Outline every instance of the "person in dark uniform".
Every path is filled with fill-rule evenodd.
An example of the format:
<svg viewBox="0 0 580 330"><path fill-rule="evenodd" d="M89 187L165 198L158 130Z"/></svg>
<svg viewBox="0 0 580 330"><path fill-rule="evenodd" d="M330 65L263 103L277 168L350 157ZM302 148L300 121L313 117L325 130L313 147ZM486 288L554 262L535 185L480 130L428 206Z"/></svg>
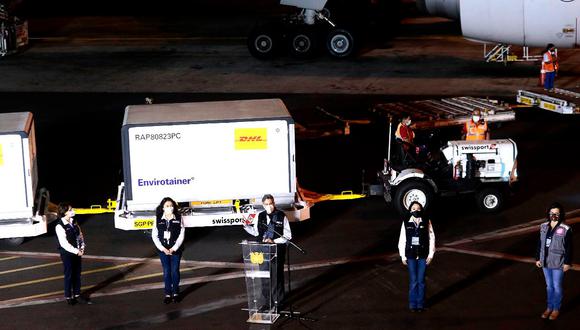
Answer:
<svg viewBox="0 0 580 330"><path fill-rule="evenodd" d="M401 228L398 247L403 264L408 267L409 275L409 307L412 312L420 312L424 311L425 282L425 276L426 266L430 264L433 259L435 251L435 236L432 224L423 212L422 204L414 200L409 207L410 217L403 221Z"/></svg>
<svg viewBox="0 0 580 330"><path fill-rule="evenodd" d="M287 241L292 239L292 235L289 222L283 211L278 210L275 205L274 197L270 194L265 194L262 199L262 203L265 210L258 214L257 225L244 224L244 229L250 234L256 237L259 242L272 244L273 243L277 244L277 250L276 271L277 275L275 292L272 292L273 303L276 307L281 306L285 298L284 274L284 270L286 247Z"/></svg>
<svg viewBox="0 0 580 330"><path fill-rule="evenodd" d="M84 254L86 245L84 239L83 234L79 225L74 219L75 211L69 203L63 202L58 205L58 215L59 219L56 224L55 230L59 245L58 247L64 268L64 294L67 304L74 305L79 302L88 303L87 299L81 298L81 277L82 255Z"/></svg>
<svg viewBox="0 0 580 330"><path fill-rule="evenodd" d="M541 318L545 319L556 320L559 316L563 293L562 283L564 274L572 267L572 244L573 240L572 235L572 230L568 225L564 224L565 218L565 213L563 207L558 203L553 203L549 208L547 213L548 217L547 222L540 225L540 232L536 254L536 267L542 268L545 278L547 293L547 309L541 314Z"/></svg>
<svg viewBox="0 0 580 330"><path fill-rule="evenodd" d="M165 296L163 300L163 304L168 304L172 301L177 303L181 299L179 295L180 269L180 261L182 256L185 228L176 203L172 198L165 197L158 206L156 210L156 221L152 231L152 239L158 251L163 270L164 288Z"/></svg>

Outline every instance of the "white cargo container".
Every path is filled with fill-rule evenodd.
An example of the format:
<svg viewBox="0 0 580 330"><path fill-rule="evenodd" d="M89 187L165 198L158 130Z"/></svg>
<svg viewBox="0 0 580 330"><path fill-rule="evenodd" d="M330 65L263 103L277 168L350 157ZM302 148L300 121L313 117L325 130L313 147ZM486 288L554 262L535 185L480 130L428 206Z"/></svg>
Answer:
<svg viewBox="0 0 580 330"><path fill-rule="evenodd" d="M21 243L24 237L38 236L47 232L47 219L45 215L48 205L48 192L44 189L37 191L36 147L33 114L28 112L8 113L0 114L0 239L7 239L16 244Z"/></svg>
<svg viewBox="0 0 580 330"><path fill-rule="evenodd" d="M297 198L294 122L282 101L278 99L143 105L128 106L125 111L122 134L123 167L124 181L119 187L115 217L115 227L126 230L151 228L155 218L154 210L164 197L170 197L184 207L184 222L187 227L214 226L240 224L254 218L257 211L261 206L261 197L267 193L274 195L278 207L283 210L291 220L303 220L309 218L309 206Z"/></svg>

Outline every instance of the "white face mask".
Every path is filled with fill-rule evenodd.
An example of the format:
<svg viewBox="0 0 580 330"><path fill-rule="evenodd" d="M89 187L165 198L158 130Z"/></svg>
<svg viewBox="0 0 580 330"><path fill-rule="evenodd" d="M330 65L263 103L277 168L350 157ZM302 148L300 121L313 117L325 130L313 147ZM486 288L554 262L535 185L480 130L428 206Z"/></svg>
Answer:
<svg viewBox="0 0 580 330"><path fill-rule="evenodd" d="M268 214L272 213L274 209L274 206L272 205L264 205L264 208Z"/></svg>
<svg viewBox="0 0 580 330"><path fill-rule="evenodd" d="M173 212L173 207L165 207L164 209L164 213L168 215L172 214Z"/></svg>
<svg viewBox="0 0 580 330"><path fill-rule="evenodd" d="M480 116L473 116L473 121L475 122L479 122L480 118Z"/></svg>
<svg viewBox="0 0 580 330"><path fill-rule="evenodd" d="M406 123L407 126L410 126L412 122L411 120L408 120Z"/></svg>
<svg viewBox="0 0 580 330"><path fill-rule="evenodd" d="M74 217L76 214L74 210L70 210L69 213L68 211L69 217Z"/></svg>

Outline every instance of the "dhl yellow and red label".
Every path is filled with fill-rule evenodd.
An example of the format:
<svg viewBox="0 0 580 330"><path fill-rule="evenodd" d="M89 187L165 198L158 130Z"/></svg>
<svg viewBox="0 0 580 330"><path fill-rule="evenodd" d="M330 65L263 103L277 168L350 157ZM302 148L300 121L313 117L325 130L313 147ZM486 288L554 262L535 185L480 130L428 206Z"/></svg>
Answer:
<svg viewBox="0 0 580 330"><path fill-rule="evenodd" d="M0 144L0 166L3 166L4 164L3 155L2 144Z"/></svg>
<svg viewBox="0 0 580 330"><path fill-rule="evenodd" d="M235 150L254 150L267 149L267 128L235 128Z"/></svg>

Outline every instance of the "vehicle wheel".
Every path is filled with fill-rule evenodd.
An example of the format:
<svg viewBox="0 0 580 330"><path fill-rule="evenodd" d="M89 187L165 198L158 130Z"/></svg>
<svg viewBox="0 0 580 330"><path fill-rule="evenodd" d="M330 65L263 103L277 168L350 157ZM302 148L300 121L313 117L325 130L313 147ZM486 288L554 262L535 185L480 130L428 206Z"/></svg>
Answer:
<svg viewBox="0 0 580 330"><path fill-rule="evenodd" d="M327 49L330 55L337 58L344 58L348 57L353 54L355 45L354 40L352 33L344 29L333 29L328 35L326 45L327 45Z"/></svg>
<svg viewBox="0 0 580 330"><path fill-rule="evenodd" d="M489 213L496 212L500 210L503 204L503 194L498 189L494 188L487 188L480 191L476 194L476 202L480 210L485 213Z"/></svg>
<svg viewBox="0 0 580 330"><path fill-rule="evenodd" d="M5 240L9 245L14 246L18 246L22 244L24 240L24 237L16 237L14 238L6 238Z"/></svg>
<svg viewBox="0 0 580 330"><path fill-rule="evenodd" d="M429 209L434 198L434 194L432 189L428 183L419 181L408 181L400 184L397 188L394 201L396 210L402 215L408 214L408 208L412 202L416 201L422 204L424 210Z"/></svg>
<svg viewBox="0 0 580 330"><path fill-rule="evenodd" d="M251 32L248 38L247 43L249 51L255 58L262 59L271 59L277 55L278 50L281 39L277 28L273 25L256 26Z"/></svg>
<svg viewBox="0 0 580 330"><path fill-rule="evenodd" d="M307 58L311 58L315 55L318 45L317 38L316 34L308 29L299 29L291 34L290 38L288 40L288 46L290 54L292 57L304 59Z"/></svg>

